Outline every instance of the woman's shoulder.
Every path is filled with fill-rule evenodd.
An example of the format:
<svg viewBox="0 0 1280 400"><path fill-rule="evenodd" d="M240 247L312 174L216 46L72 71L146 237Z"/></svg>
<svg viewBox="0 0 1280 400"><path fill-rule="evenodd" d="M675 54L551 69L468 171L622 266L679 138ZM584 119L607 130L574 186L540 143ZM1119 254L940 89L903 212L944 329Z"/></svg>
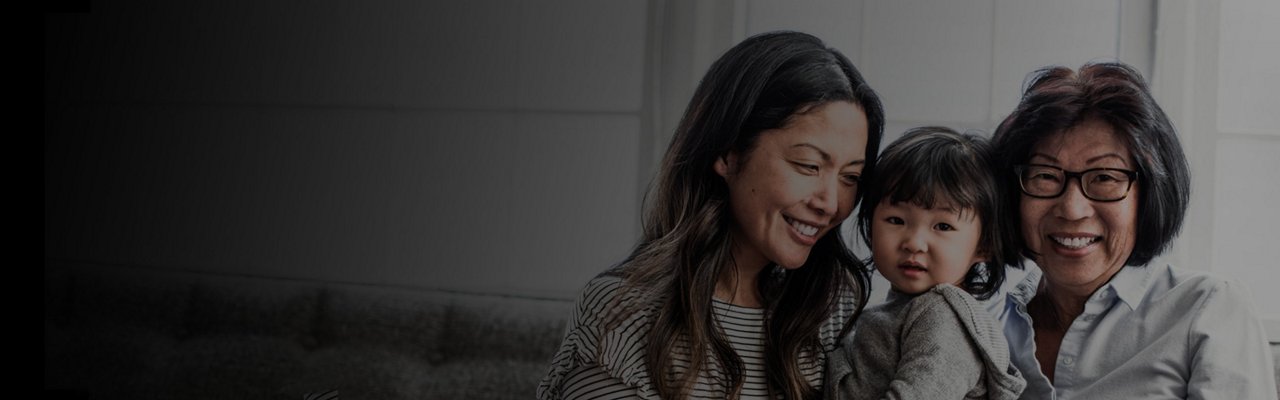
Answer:
<svg viewBox="0 0 1280 400"><path fill-rule="evenodd" d="M1151 318L1166 318L1173 324L1185 324L1185 328L1174 331L1181 337L1185 335L1186 345L1195 355L1181 358L1186 361L1190 379L1187 384L1191 397L1215 397L1199 395L1206 393L1213 393L1224 398L1275 398L1274 367L1267 333L1249 289L1243 282L1207 272L1183 270L1167 267L1154 271L1153 293L1163 290L1162 297L1152 297L1158 304L1145 314Z"/></svg>
<svg viewBox="0 0 1280 400"><path fill-rule="evenodd" d="M1251 296L1246 285L1236 280L1227 278L1210 272L1177 268L1169 265L1153 265L1144 267L1154 269L1147 274L1150 281L1148 292L1150 298L1156 301L1195 302L1223 302L1235 304L1243 304L1251 301Z"/></svg>
<svg viewBox="0 0 1280 400"><path fill-rule="evenodd" d="M641 397L656 396L651 384L644 364L647 335L652 325L652 307L633 307L636 296L630 294L622 277L610 274L603 274L588 281L576 300L574 310L559 351L553 358L550 369L539 385L538 398L559 398L570 373L585 368L598 370L600 374L618 380L625 386L635 388Z"/></svg>
<svg viewBox="0 0 1280 400"><path fill-rule="evenodd" d="M587 282L579 294L579 299L593 298L603 296L607 297L611 296L619 290L623 284L623 278L619 275L608 273L596 276Z"/></svg>
<svg viewBox="0 0 1280 400"><path fill-rule="evenodd" d="M1135 299L1131 307L1140 310L1139 314L1146 318L1163 321L1167 324L1189 323L1192 331L1218 332L1226 326L1244 326L1240 324L1259 324L1259 318L1252 294L1247 285L1240 281L1209 272L1180 269L1165 265L1141 267L1153 269L1146 274L1146 292L1144 296L1131 295L1124 300Z"/></svg>
<svg viewBox="0 0 1280 400"><path fill-rule="evenodd" d="M622 277L615 275L603 274L593 278L587 282L579 293L576 301L579 308L586 306L589 308L597 308L610 301L613 301L619 292L623 284Z"/></svg>
<svg viewBox="0 0 1280 400"><path fill-rule="evenodd" d="M615 274L606 273L591 279L584 287L576 300L570 329L584 328L601 333L609 331L626 336L637 336L641 329L648 327L656 308L656 304L641 304L641 296L638 289L628 288L623 277Z"/></svg>

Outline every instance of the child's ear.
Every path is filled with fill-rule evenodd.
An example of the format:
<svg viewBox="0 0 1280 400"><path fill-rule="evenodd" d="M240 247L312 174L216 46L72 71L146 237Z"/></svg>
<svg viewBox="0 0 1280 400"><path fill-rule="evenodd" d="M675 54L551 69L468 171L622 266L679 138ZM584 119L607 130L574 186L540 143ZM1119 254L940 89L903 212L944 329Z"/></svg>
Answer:
<svg viewBox="0 0 1280 400"><path fill-rule="evenodd" d="M989 251L984 250L979 248L975 253L971 261L970 266L978 263L987 263L991 260Z"/></svg>
<svg viewBox="0 0 1280 400"><path fill-rule="evenodd" d="M718 158L713 165L713 168L717 174L728 180L737 171L738 167L737 160L738 162L738 155L734 152L730 152Z"/></svg>

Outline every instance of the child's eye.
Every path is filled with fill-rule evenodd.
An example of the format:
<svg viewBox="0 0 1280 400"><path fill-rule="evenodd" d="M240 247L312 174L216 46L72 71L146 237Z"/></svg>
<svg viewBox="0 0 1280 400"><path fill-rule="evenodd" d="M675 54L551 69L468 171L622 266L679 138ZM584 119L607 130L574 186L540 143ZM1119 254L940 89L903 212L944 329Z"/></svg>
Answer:
<svg viewBox="0 0 1280 400"><path fill-rule="evenodd" d="M943 222L944 223L939 223L935 225L935 229L937 229L943 231L951 231L955 230L953 226L947 223Z"/></svg>
<svg viewBox="0 0 1280 400"><path fill-rule="evenodd" d="M885 219L886 222L893 225L903 225L906 223L905 222L902 218L894 216L890 216Z"/></svg>

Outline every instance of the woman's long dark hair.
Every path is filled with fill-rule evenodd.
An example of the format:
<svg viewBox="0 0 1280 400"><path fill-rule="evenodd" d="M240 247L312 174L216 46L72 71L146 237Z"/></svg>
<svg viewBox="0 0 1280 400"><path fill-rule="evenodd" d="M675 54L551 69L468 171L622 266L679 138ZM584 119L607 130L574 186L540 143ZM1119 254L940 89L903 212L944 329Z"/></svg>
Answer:
<svg viewBox="0 0 1280 400"><path fill-rule="evenodd" d="M699 85L667 150L656 183L647 201L643 237L629 258L609 273L623 277L627 303L615 309L621 316L648 307L657 313L648 337L646 364L662 398L687 397L701 372L711 367L723 372L725 392L735 398L743 386L743 364L713 320L712 299L718 279L731 271L732 222L727 184L712 170L715 160L732 152L748 154L762 131L784 127L791 117L832 101L848 101L860 107L867 117L868 127L864 175L872 174L885 120L880 101L848 59L812 35L794 32L771 32L747 38L716 61ZM824 350L818 340L821 327L835 313L840 293L852 293L858 300L859 311L869 295L868 269L848 250L837 227L817 241L803 267L789 271L771 265L761 272L758 289L766 305L764 360L770 392L790 398L814 398L818 393L807 382L799 364L802 354L816 354ZM687 349L689 365L676 368L678 359L671 349ZM847 334L853 319L842 328L841 335Z"/></svg>

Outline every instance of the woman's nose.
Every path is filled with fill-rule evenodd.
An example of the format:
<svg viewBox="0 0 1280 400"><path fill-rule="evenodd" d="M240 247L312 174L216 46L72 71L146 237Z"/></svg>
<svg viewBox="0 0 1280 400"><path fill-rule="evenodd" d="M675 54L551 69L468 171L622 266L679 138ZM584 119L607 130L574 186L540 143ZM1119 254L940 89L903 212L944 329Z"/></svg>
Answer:
<svg viewBox="0 0 1280 400"><path fill-rule="evenodd" d="M1057 203L1057 216L1067 220L1077 220L1087 218L1093 215L1093 201L1087 198L1084 194L1078 180L1068 180L1066 184L1068 185L1063 195L1056 199Z"/></svg>
<svg viewBox="0 0 1280 400"><path fill-rule="evenodd" d="M810 207L816 210L822 215L833 215L838 211L839 203L839 187L840 183L838 175L830 178L821 179L818 183L813 193L809 202Z"/></svg>

